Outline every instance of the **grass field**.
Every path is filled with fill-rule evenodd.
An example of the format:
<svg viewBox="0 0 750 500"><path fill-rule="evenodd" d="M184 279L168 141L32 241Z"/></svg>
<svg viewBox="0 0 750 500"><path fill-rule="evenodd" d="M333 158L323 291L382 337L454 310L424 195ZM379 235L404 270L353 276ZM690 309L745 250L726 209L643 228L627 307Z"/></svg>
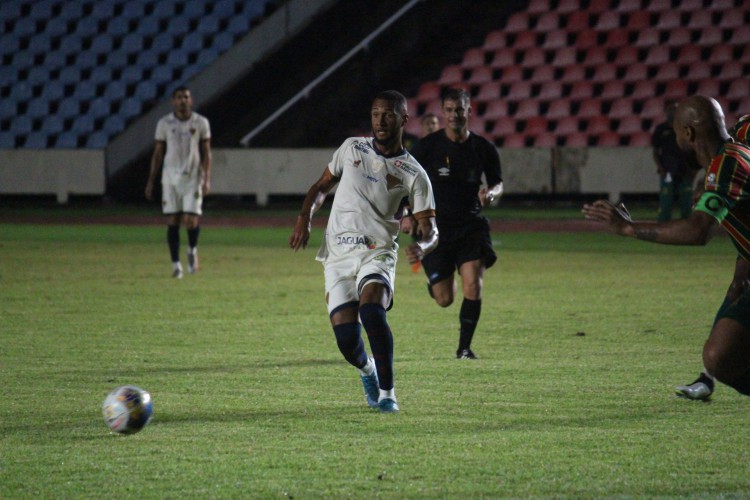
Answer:
<svg viewBox="0 0 750 500"><path fill-rule="evenodd" d="M0 498L110 497L145 498L320 498L677 497L746 498L750 493L750 439L746 430L750 400L721 385L710 403L687 402L673 396L674 385L691 381L701 369L701 347L733 271L734 252L728 238L717 238L706 248L660 247L603 234L494 234L500 261L486 276L484 307L474 346L480 361L456 361L458 304L441 310L427 296L422 275L412 274L402 258L390 322L395 337L397 393L402 412L386 416L367 409L356 372L339 356L323 303L322 267L313 259L320 232L316 231L311 248L296 254L287 249L288 229L209 228L201 234L201 273L171 280L163 227L87 226L0 224L0 373L3 400L0 410ZM152 392L155 419L141 433L128 437L110 434L101 417L101 403L112 387L134 383Z"/></svg>

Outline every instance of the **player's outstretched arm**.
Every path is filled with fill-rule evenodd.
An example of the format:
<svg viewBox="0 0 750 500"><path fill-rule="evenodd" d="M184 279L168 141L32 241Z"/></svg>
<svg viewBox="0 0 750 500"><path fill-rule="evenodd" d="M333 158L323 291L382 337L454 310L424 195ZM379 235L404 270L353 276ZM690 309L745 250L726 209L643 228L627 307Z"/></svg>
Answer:
<svg viewBox="0 0 750 500"><path fill-rule="evenodd" d="M664 244L681 245L704 245L711 239L713 227L716 221L711 215L701 211L694 211L689 218L660 223L656 222L634 222L629 219L629 215L622 205L618 207L605 200L599 200L591 204L584 205L582 211L586 219L605 223L612 232L619 235L634 237L641 240Z"/></svg>
<svg viewBox="0 0 750 500"><path fill-rule="evenodd" d="M311 221L313 213L317 211L323 203L328 192L338 183L339 179L332 174L327 167L318 181L311 186L303 202L302 208L296 220L294 228L289 240L290 248L296 251L300 248L306 248L309 238L311 230Z"/></svg>

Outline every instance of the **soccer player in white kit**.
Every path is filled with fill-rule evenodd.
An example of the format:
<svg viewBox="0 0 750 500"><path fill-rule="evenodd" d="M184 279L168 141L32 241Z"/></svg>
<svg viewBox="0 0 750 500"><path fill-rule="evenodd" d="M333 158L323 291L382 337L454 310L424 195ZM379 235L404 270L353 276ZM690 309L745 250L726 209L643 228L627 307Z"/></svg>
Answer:
<svg viewBox="0 0 750 500"><path fill-rule="evenodd" d="M152 156L149 176L145 191L146 198L152 201L154 184L158 172L162 167L162 204L163 212L167 217L167 240L173 267L173 277L182 278L183 272L179 257L180 236L179 231L181 222L186 226L188 239L188 272L193 275L198 269L198 260L197 247L200 230L199 226L203 198L210 190L211 155L210 140L211 136L209 121L204 116L192 111L193 100L190 91L187 87L178 87L173 92L171 101L175 112L161 118L157 124L155 138L155 148Z"/></svg>
<svg viewBox="0 0 750 500"><path fill-rule="evenodd" d="M438 234L435 219L435 207L431 184L424 169L402 146L402 133L408 118L405 96L393 90L377 94L371 109L372 138L358 137L349 138L341 145L318 181L312 185L306 196L289 242L293 250L306 247L310 235L312 214L319 208L328 192L338 183L323 243L316 257L324 266L326 299L329 315L339 349L346 360L359 370L368 405L385 413L395 413L399 411L393 381L393 338L385 313L392 306L398 245L399 222L396 218L402 199L407 197L418 224L421 239L410 244L405 250L409 261L415 263L437 246ZM366 330L373 358L368 358L361 335L361 325Z"/></svg>

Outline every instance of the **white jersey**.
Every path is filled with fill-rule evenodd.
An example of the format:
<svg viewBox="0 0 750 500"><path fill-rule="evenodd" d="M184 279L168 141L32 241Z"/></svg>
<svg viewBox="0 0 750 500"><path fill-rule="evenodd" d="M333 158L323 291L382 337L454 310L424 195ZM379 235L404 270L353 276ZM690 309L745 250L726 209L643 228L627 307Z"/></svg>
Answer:
<svg viewBox="0 0 750 500"><path fill-rule="evenodd" d="M190 118L184 121L180 120L172 113L161 118L157 124L155 140L166 142L166 152L162 172L162 183L176 185L187 181L200 182L201 178L200 159L200 142L211 137L209 121L199 113L192 112Z"/></svg>
<svg viewBox="0 0 750 500"><path fill-rule="evenodd" d="M317 258L323 262L329 256L343 256L359 250L368 251L382 249L394 253L398 248L396 241L399 231L399 223L395 216L404 197L408 197L413 213L436 209L429 177L417 160L406 151L387 158L373 148L373 138L355 137L346 140L335 153L327 169L340 180L335 194L323 244Z"/></svg>

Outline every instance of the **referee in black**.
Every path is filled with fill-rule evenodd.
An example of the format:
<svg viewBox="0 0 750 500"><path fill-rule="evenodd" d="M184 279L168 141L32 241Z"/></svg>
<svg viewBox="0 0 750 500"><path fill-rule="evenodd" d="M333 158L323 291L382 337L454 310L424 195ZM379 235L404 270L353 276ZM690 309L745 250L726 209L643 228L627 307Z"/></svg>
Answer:
<svg viewBox="0 0 750 500"><path fill-rule="evenodd" d="M423 258L422 264L427 276L430 294L439 306L448 307L453 303L457 288L455 277L456 269L461 277L463 300L459 314L460 334L456 358L461 359L477 359L470 346L481 314L483 279L484 272L496 262L497 256L492 247L488 220L480 214L483 209L503 194L500 159L496 148L490 141L469 131L468 122L471 112L469 93L462 89L450 88L443 93L441 110L445 128L428 135L415 144L410 151L428 173L435 196L437 225L440 235L438 248ZM486 188L482 184L482 174L486 178Z"/></svg>

